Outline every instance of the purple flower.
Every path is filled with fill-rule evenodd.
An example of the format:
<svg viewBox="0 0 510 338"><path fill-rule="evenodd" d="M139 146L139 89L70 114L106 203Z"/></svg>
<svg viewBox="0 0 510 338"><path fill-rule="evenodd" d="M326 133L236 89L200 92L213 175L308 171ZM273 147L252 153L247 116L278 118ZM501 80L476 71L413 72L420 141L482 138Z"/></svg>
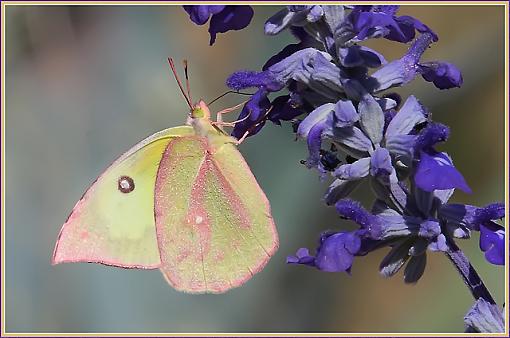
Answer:
<svg viewBox="0 0 510 338"><path fill-rule="evenodd" d="M412 162L416 136L412 134L415 126L427 120L428 113L414 96L409 97L399 111L385 127L385 115L380 105L390 104L382 100L376 101L371 95L366 94L358 105L358 112L351 101L340 100L336 104L328 103L317 108L300 123L297 133L300 137L306 138L310 155L306 162L308 167L315 167L319 164L321 145L324 138L328 138L349 151L354 157L354 162L342 164L332 173L339 181L335 181L326 196L327 204L335 203L333 196L338 199L344 197L369 174L387 185L391 180L396 181L397 177L394 162L409 167ZM394 107L395 101L388 99L392 104L385 108ZM343 185L344 181L356 182Z"/></svg>
<svg viewBox="0 0 510 338"><path fill-rule="evenodd" d="M434 40L434 36L428 32L418 37L413 43L406 54L401 58L387 64L375 72L366 82L366 86L373 92L378 92L390 88L404 85L412 81L417 75L421 74L426 81L433 82L436 87L440 89L449 89L455 87L460 87L462 83L462 76L459 69L450 63L436 61L420 63L420 59L422 55L428 47Z"/></svg>
<svg viewBox="0 0 510 338"><path fill-rule="evenodd" d="M450 63L446 62L439 62L427 62L419 64L420 72L425 80L429 82L433 82L436 87L440 89L447 89L455 87L459 87L462 85L463 81L462 75L459 69L454 65Z"/></svg>
<svg viewBox="0 0 510 338"><path fill-rule="evenodd" d="M239 116L240 123L239 121L235 126L232 135L238 139L244 136L245 133L249 133L249 135L255 135L263 126L267 118L266 114L270 107L270 102L267 96L268 92L262 86L248 101L243 108Z"/></svg>
<svg viewBox="0 0 510 338"><path fill-rule="evenodd" d="M313 48L307 48L294 53L290 56L270 66L265 70L261 72L245 71L239 71L230 75L226 82L229 87L235 90L239 90L251 87L255 87L259 88L255 97L248 102L251 106L247 108L245 113L240 115L239 120L246 116L249 110L251 113L250 118L236 125L234 129L233 136L237 137L250 130L249 135L254 135L256 130L260 130L259 125L259 118L264 117L271 120L280 120L279 116L283 114L290 116L298 113L298 111L290 109L297 100L291 100L291 106L285 107L281 101L276 101L276 109L271 115L265 116L264 114L269 107L257 107L257 102L267 102L260 99L264 96L267 100L267 94L281 90L286 85L293 83L298 83L312 87L317 92L330 95L334 97L342 91L341 84L341 80L339 79L340 71L330 60L329 55ZM300 95L294 92L294 98ZM282 113L282 109L287 110Z"/></svg>
<svg viewBox="0 0 510 338"><path fill-rule="evenodd" d="M470 189L461 173L455 168L451 159L447 153L437 151L432 147L437 143L446 141L449 135L449 128L443 124L431 122L419 133L414 145L414 152L419 155L419 160L414 177L414 180L418 187L426 191L430 192L434 190L442 190L456 188L460 189L467 193L472 193Z"/></svg>
<svg viewBox="0 0 510 338"><path fill-rule="evenodd" d="M505 265L505 228L494 222L492 220L502 219L505 215L505 206L501 203L494 203L482 208L476 209L472 218L472 224L475 229L478 227L480 231L480 248L485 254L486 261L496 265Z"/></svg>
<svg viewBox="0 0 510 338"><path fill-rule="evenodd" d="M347 21L352 27L353 33L359 41L369 38L383 37L389 40L405 43L411 41L415 36L415 30L424 33L428 33L432 35L434 42L438 40L437 35L428 27L415 18L408 16L403 16L399 17L395 16L398 6L355 6L354 10L350 14Z"/></svg>
<svg viewBox="0 0 510 338"><path fill-rule="evenodd" d="M356 232L326 232L321 234L318 247L315 256L310 255L308 249L302 248L297 251L296 256L287 256L287 263L294 264L301 264L310 266L314 266L321 271L330 272L350 272L353 263L354 257L361 247L361 240L359 236Z"/></svg>
<svg viewBox="0 0 510 338"><path fill-rule="evenodd" d="M239 5L229 5L225 6L221 5L185 5L183 7L188 14L193 22L199 25L205 24L209 19L211 17L209 29L210 37L210 46L215 42L217 33L224 33L231 30L239 30L248 26L252 18L254 13L251 6Z"/></svg>
<svg viewBox="0 0 510 338"><path fill-rule="evenodd" d="M444 221L448 227L455 229L456 233L462 235L462 232L467 233L471 230L480 231L480 248L485 254L487 261L496 265L504 265L505 259L505 228L494 222L494 220L502 219L505 215L505 207L503 203L494 203L481 208L470 205L458 204L443 204L438 209L438 217Z"/></svg>
<svg viewBox="0 0 510 338"><path fill-rule="evenodd" d="M505 228L493 222L488 222L480 225L480 249L485 253L485 257L487 261L493 264L498 265L505 265Z"/></svg>

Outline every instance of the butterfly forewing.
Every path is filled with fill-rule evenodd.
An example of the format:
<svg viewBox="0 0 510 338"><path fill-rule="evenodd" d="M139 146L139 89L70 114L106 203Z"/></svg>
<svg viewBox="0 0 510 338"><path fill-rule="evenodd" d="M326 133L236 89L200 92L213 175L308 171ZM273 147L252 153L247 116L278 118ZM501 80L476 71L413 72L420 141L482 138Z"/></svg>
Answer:
<svg viewBox="0 0 510 338"><path fill-rule="evenodd" d="M158 166L162 156L170 140L193 132L192 127L178 127L168 129L157 133L140 142L114 162L92 185L77 204L61 230L53 255L53 264L68 262L92 262L131 268L156 268L160 265L159 251L157 245L154 217L154 188Z"/></svg>

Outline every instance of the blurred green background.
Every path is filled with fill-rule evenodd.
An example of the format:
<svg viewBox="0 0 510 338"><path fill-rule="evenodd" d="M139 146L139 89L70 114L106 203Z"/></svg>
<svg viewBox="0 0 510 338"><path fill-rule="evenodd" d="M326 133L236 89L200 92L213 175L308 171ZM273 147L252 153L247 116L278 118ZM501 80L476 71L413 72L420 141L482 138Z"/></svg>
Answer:
<svg viewBox="0 0 510 338"><path fill-rule="evenodd" d="M298 163L308 155L304 141L295 142L290 126L267 125L262 132L239 147L271 202L282 245L265 269L242 287L221 295L190 295L176 292L166 283L159 271L135 271L90 264L49 265L58 230L85 189L114 159L143 138L159 130L184 123L188 111L167 65L166 56L189 60L193 96L210 100L226 90L224 82L229 73L241 69L259 69L269 57L293 40L288 32L276 37L263 36L263 22L279 7L257 6L252 24L245 30L219 35L215 46L208 46L207 26L194 26L180 6L7 6L6 11L6 319L7 332L178 332L249 331L428 332L463 331L462 317L474 301L449 261L442 254L431 254L424 276L417 285L404 285L401 273L389 280L379 276L377 267L386 250L356 259L351 275L324 273L306 267L285 265L285 257L301 247L315 248L319 231L351 228L320 201L328 182L319 182L317 174ZM400 92L404 97L413 92L432 112L435 120L451 125L451 138L441 149L448 151L474 191L472 195L456 192L454 201L480 205L504 199L504 6L404 6L399 13L413 15L437 31L441 39L425 53L424 60L447 60L459 66L464 74L464 87L442 92L420 78ZM504 296L504 268L487 264L478 248L478 234L460 244L500 304ZM382 39L372 44L390 60L400 56L407 47ZM216 110L239 103L245 98L234 94L211 106ZM368 204L370 195L365 186L354 195Z"/></svg>

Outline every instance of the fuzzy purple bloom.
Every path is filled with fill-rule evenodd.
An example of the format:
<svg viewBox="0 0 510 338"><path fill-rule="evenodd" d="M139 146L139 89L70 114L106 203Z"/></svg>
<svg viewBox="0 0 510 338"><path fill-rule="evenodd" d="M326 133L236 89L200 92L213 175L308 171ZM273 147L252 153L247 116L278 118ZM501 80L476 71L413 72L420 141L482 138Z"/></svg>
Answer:
<svg viewBox="0 0 510 338"><path fill-rule="evenodd" d="M450 131L448 127L440 123L429 122L425 128L419 133L416 139L414 147L415 151L425 150L428 151L432 150L432 147L438 143L446 141L448 139Z"/></svg>
<svg viewBox="0 0 510 338"><path fill-rule="evenodd" d="M381 220L376 216L370 213L362 207L360 203L349 199L342 199L335 204L336 209L339 215L347 219L351 220L361 226L361 229L365 230L368 238L377 239L381 236L382 228Z"/></svg>
<svg viewBox="0 0 510 338"><path fill-rule="evenodd" d="M238 91L243 89L255 87L262 87L268 91L273 92L281 90L284 86L280 83L272 76L270 72L265 71L261 72L247 71L237 71L229 76L226 81L227 86L233 89Z"/></svg>

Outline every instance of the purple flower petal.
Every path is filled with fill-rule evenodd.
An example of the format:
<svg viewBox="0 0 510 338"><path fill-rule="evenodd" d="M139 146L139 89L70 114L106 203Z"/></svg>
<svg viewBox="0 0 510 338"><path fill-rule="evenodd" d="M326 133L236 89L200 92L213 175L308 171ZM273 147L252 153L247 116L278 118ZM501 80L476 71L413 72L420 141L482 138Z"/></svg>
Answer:
<svg viewBox="0 0 510 338"><path fill-rule="evenodd" d="M397 135L406 135L410 133L417 124L421 123L426 121L428 115L427 111L423 106L416 98L414 95L410 95L398 112L389 123L385 134L386 138L390 138Z"/></svg>
<svg viewBox="0 0 510 338"><path fill-rule="evenodd" d="M374 144L379 144L383 138L384 120L384 114L380 106L371 94L364 94L358 106L358 110L360 117L360 125L372 142Z"/></svg>
<svg viewBox="0 0 510 338"><path fill-rule="evenodd" d="M374 152L370 158L370 175L374 177L380 178L384 182L388 180L390 175L394 170L389 152L386 148L377 148Z"/></svg>
<svg viewBox="0 0 510 338"><path fill-rule="evenodd" d="M352 20L354 29L357 33L357 39L362 40L369 38L385 37L391 40L402 42L407 42L413 39L415 34L414 27L407 25L399 25L393 16L380 12L364 12L356 13L355 9L350 15L350 19Z"/></svg>
<svg viewBox="0 0 510 338"><path fill-rule="evenodd" d="M333 174L336 178L343 180L357 180L362 178L368 175L370 166L370 158L363 158L358 160L351 164L346 164L342 165L335 170Z"/></svg>
<svg viewBox="0 0 510 338"><path fill-rule="evenodd" d="M245 105L238 118L238 119L243 121L236 123L231 135L239 139L248 131L250 135L255 135L262 127L265 121L265 115L270 106L270 102L267 96L267 91L264 89L259 89L250 99Z"/></svg>
<svg viewBox="0 0 510 338"><path fill-rule="evenodd" d="M318 123L311 128L308 134L307 139L307 143L309 154L309 156L305 163L308 168L312 168L319 165L320 158L320 154L322 142L322 137L325 131L331 128L331 124L326 121L321 121L323 122Z"/></svg>
<svg viewBox="0 0 510 338"><path fill-rule="evenodd" d="M328 97L336 100L340 94L344 92L342 81L346 79L342 74L343 72L333 63L330 60L329 54L317 53L316 54L313 60L313 71L310 72L310 77L306 80L293 77L294 79L307 84L313 89Z"/></svg>
<svg viewBox="0 0 510 338"><path fill-rule="evenodd" d="M285 121L289 121L300 115L304 113L304 112L300 107L296 107L290 97L290 95L284 95L278 97L271 102L272 110L269 112L268 119L279 126L281 124L281 120Z"/></svg>
<svg viewBox="0 0 510 338"><path fill-rule="evenodd" d="M184 5L183 7L185 11L189 14L190 18L195 24L199 25L203 25L208 21L210 16L218 13L222 11L226 6L222 5Z"/></svg>
<svg viewBox="0 0 510 338"><path fill-rule="evenodd" d="M420 72L425 80L429 82L433 82L436 87L440 89L449 89L455 87L459 87L462 85L463 81L462 75L459 69L454 65L450 63L444 62L427 62L419 65L420 67Z"/></svg>
<svg viewBox="0 0 510 338"><path fill-rule="evenodd" d="M352 101L348 100L344 101L345 100L339 100L335 105L334 109L335 113L335 126L340 128L347 127L351 126L358 121L360 117L355 108Z"/></svg>
<svg viewBox="0 0 510 338"><path fill-rule="evenodd" d="M384 64L386 64L386 61L383 55L367 47L358 45L354 45L349 47L339 48L338 51L338 57L342 66L347 67L358 67L362 66L366 67L375 68L379 67Z"/></svg>
<svg viewBox="0 0 510 338"><path fill-rule="evenodd" d="M325 121L331 115L335 108L335 105L331 103L327 103L314 109L305 119L301 122L297 131L297 135L302 138L307 138L310 131L317 123Z"/></svg>
<svg viewBox="0 0 510 338"><path fill-rule="evenodd" d="M309 250L305 248L301 248L297 251L295 256L288 256L286 260L287 264L301 264L311 266L315 266L315 257L309 254Z"/></svg>
<svg viewBox="0 0 510 338"><path fill-rule="evenodd" d="M403 165L410 167L413 158L414 152L414 148L416 137L415 135L396 135L386 139L385 147L392 155L395 159L395 163L399 162Z"/></svg>
<svg viewBox="0 0 510 338"><path fill-rule="evenodd" d="M488 222L483 225L480 225L480 249L485 253L485 257L487 261L493 264L498 265L505 265L505 228L493 222Z"/></svg>
<svg viewBox="0 0 510 338"><path fill-rule="evenodd" d="M384 97L380 98L379 97L375 97L376 100L380 106L384 113L385 117L385 129L387 126L386 122L390 122L391 121L387 121L387 112L393 111L392 112L392 113L396 113L397 112L393 109L396 108L398 104L396 103L398 102L393 99L388 97Z"/></svg>
<svg viewBox="0 0 510 338"><path fill-rule="evenodd" d="M348 271L351 269L354 258L354 256L360 248L361 244L361 239L354 233L342 232L332 234L323 236L319 247L317 250L315 264L318 269L328 272L339 272Z"/></svg>
<svg viewBox="0 0 510 338"><path fill-rule="evenodd" d="M366 157L371 150L373 150L373 146L369 138L365 134L362 130L355 126L351 126L353 127L337 128L333 130L334 134L333 137L335 142L337 142L341 144L349 149L348 153L355 153L355 157Z"/></svg>
<svg viewBox="0 0 510 338"><path fill-rule="evenodd" d="M446 153L442 152L428 154L427 152L421 151L420 160L415 175L414 180L418 187L426 191L441 190L456 188L460 189L467 193L471 193L471 190L465 181L461 173L453 165L452 161Z"/></svg>
<svg viewBox="0 0 510 338"><path fill-rule="evenodd" d="M239 30L244 28L248 26L253 16L254 12L251 6L239 5L230 5L225 7L222 11L212 16L210 23L209 31L210 35L210 46L215 42L217 33L224 33L230 30Z"/></svg>

